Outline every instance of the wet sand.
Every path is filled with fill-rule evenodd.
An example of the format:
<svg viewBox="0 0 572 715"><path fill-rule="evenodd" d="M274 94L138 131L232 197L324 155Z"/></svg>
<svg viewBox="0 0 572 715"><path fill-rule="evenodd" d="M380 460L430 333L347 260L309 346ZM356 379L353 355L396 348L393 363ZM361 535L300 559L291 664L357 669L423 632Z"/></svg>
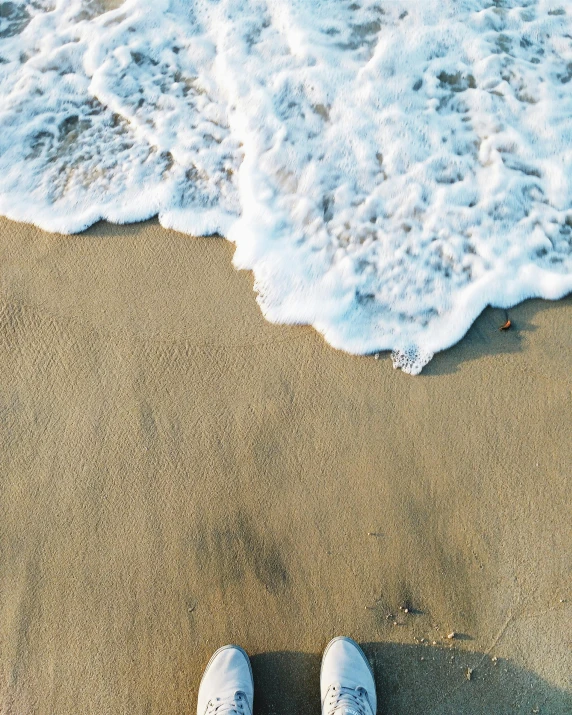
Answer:
<svg viewBox="0 0 572 715"><path fill-rule="evenodd" d="M572 298L558 302L528 301L507 312L515 327L500 333L506 312L489 308L459 345L437 356L418 378L394 371L389 359L356 358L331 349L312 328L268 325L256 305L251 275L231 268L233 246L221 239L196 239L161 229L156 222L122 227L101 224L78 236L58 236L4 220L0 221L0 505L0 712L10 714L193 713L200 674L215 647L237 641L253 655L257 714L319 713L318 656L332 635L347 634L362 642L376 669L381 715L539 713L558 715L572 712L571 342Z"/></svg>

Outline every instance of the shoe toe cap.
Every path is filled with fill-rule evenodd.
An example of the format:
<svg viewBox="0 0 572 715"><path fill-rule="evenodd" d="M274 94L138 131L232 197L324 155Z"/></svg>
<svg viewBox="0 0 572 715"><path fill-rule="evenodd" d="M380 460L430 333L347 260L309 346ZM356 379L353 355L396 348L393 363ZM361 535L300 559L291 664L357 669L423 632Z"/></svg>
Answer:
<svg viewBox="0 0 572 715"><path fill-rule="evenodd" d="M199 687L197 714L204 715L208 702L213 698L232 695L238 691L245 693L251 712L253 697L253 681L250 663L248 656L242 648L233 645L229 645L221 648L213 655L206 668Z"/></svg>
<svg viewBox="0 0 572 715"><path fill-rule="evenodd" d="M367 692L369 701L374 714L376 710L376 697L375 684L371 667L361 648L352 639L345 637L339 637L332 640L327 647L323 657L320 681L322 703L331 684L338 684L349 687L363 687Z"/></svg>

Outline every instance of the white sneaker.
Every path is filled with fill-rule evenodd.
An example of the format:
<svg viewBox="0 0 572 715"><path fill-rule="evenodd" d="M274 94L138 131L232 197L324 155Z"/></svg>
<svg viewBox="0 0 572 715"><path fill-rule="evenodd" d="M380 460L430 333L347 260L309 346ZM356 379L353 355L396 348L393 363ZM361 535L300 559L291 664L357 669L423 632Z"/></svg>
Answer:
<svg viewBox="0 0 572 715"><path fill-rule="evenodd" d="M211 658L205 670L199 686L197 709L197 715L222 715L226 713L236 715L252 715L253 709L253 696L254 692L252 670L249 658L246 652L238 646L228 645L217 650Z"/></svg>
<svg viewBox="0 0 572 715"><path fill-rule="evenodd" d="M320 684L322 708L322 715L376 715L377 702L374 678L372 669L364 653L357 643L347 637L337 637L332 640L325 649L321 667Z"/></svg>

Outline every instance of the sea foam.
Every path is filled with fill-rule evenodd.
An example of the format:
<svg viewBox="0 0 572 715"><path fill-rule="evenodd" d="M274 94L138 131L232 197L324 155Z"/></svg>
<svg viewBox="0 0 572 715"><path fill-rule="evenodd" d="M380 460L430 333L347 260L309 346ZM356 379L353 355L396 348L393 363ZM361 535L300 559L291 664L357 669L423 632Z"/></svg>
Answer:
<svg viewBox="0 0 572 715"><path fill-rule="evenodd" d="M0 3L0 214L53 231L77 233L97 221L133 222L157 215L164 226L194 235L221 234L236 243L235 266L253 270L258 300L266 318L276 322L313 324L334 347L358 354L392 349L395 366L416 374L434 354L458 341L487 304L507 307L533 295L556 300L572 290L572 8L567 0L422 0L136 0L97 2L93 0L15 0Z"/></svg>

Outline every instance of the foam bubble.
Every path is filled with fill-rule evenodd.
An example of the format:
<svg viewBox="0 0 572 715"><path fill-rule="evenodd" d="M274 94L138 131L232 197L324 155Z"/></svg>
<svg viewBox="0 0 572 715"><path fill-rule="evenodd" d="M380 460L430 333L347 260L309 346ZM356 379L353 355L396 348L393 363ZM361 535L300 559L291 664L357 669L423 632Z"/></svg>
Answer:
<svg viewBox="0 0 572 715"><path fill-rule="evenodd" d="M16 0L3 4L0 20L0 213L53 231L76 232L103 218L115 222L139 221L156 214L163 225L191 234L222 233L236 244L235 266L253 270L260 306L269 321L313 324L333 346L358 354L392 349L395 365L416 374L434 354L459 340L486 304L507 307L530 296L558 299L572 289L572 13L565 3L527 0L429 0L415 4L390 0L159 0L151 4L141 0Z"/></svg>

